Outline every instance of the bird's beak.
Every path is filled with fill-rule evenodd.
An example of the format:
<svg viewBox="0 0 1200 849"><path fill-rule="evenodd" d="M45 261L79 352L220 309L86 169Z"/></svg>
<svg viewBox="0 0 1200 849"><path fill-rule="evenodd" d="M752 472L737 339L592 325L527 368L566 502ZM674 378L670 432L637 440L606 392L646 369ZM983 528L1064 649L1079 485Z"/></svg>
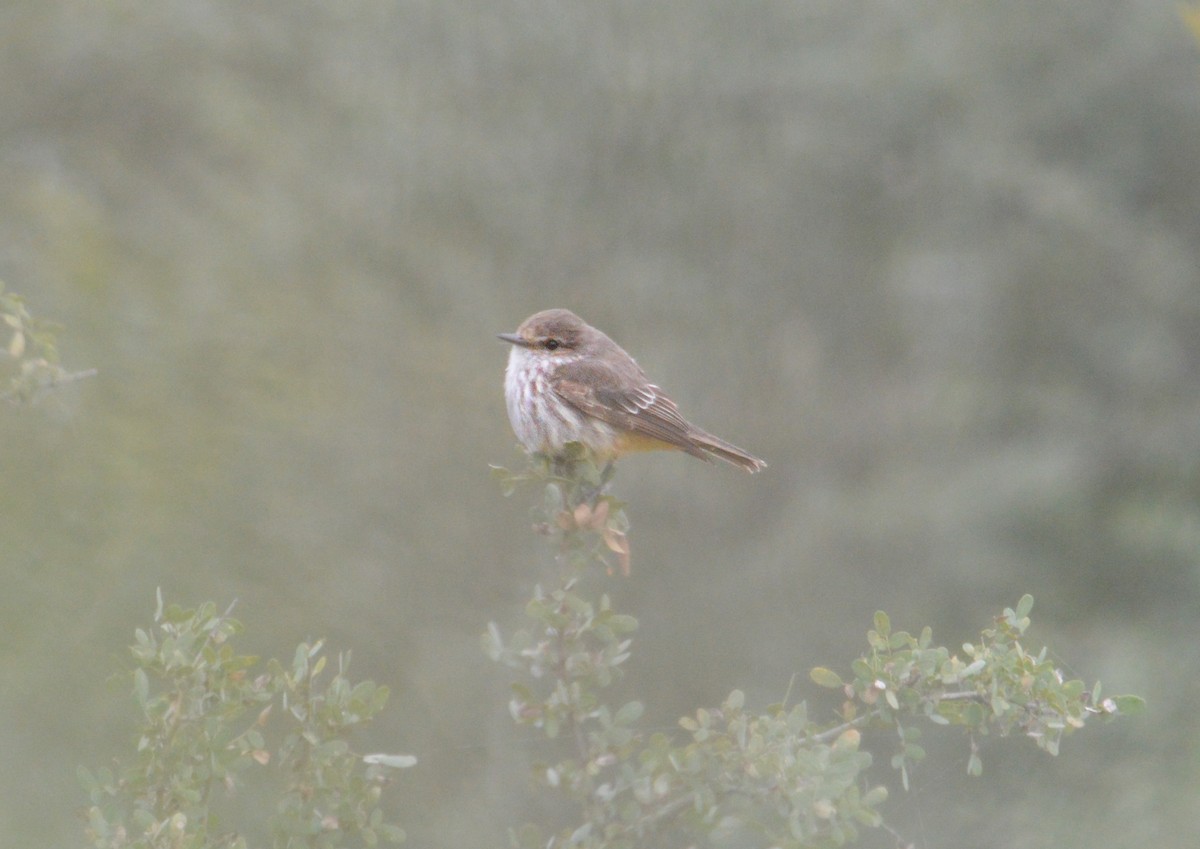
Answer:
<svg viewBox="0 0 1200 849"><path fill-rule="evenodd" d="M522 337L516 334L510 333L497 334L497 338L515 345L518 345L524 347L529 347L529 343Z"/></svg>

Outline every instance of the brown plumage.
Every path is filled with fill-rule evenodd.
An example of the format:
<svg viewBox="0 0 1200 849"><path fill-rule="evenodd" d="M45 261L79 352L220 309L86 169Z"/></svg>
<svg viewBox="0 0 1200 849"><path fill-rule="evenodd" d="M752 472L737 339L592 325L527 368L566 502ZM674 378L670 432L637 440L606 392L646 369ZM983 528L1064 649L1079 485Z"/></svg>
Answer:
<svg viewBox="0 0 1200 849"><path fill-rule="evenodd" d="M506 402L514 431L526 449L557 456L568 442L579 441L604 460L640 450L675 449L706 460L721 459L752 473L765 468L766 462L688 422L658 386L650 382L636 361L609 337L566 309L553 309L537 313L522 323L515 334L500 334L500 338L513 344L506 375Z"/></svg>

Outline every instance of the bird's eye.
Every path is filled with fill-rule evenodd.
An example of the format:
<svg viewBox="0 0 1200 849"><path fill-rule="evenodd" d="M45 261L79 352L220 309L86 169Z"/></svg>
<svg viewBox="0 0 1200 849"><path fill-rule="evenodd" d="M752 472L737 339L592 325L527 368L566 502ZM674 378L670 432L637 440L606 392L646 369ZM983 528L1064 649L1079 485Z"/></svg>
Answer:
<svg viewBox="0 0 1200 849"><path fill-rule="evenodd" d="M544 343L544 347L548 350L553 351L558 349L561 345L560 341L554 338L548 338Z"/></svg>

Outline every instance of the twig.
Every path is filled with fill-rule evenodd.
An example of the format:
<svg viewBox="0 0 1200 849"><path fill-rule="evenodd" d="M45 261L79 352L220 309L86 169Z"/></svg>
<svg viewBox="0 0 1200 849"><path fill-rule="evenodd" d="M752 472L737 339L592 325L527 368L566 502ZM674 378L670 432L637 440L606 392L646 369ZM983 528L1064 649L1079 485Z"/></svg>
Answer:
<svg viewBox="0 0 1200 849"><path fill-rule="evenodd" d="M834 739L841 735L844 731L857 727L878 716L880 712L878 708L834 727L808 737L809 742L822 743Z"/></svg>

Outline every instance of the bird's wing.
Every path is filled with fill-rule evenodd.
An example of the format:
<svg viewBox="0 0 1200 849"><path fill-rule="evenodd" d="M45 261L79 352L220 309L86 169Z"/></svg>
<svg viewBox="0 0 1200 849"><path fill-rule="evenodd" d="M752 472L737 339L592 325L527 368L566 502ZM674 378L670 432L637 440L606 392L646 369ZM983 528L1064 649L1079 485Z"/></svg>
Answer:
<svg viewBox="0 0 1200 849"><path fill-rule="evenodd" d="M576 363L568 376L560 376L552 382L553 388L560 398L577 409L616 428L660 440L706 460L708 455L697 448L691 437L694 428L682 417L673 401L665 395L659 387L642 379L633 380L602 363Z"/></svg>

